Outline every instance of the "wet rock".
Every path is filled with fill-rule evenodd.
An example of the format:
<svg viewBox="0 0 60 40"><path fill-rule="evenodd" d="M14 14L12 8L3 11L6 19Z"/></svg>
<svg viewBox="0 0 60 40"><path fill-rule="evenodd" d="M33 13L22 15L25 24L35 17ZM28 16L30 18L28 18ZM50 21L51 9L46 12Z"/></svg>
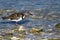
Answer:
<svg viewBox="0 0 60 40"><path fill-rule="evenodd" d="M14 36L10 39L13 40L18 40L20 39Z"/></svg>
<svg viewBox="0 0 60 40"><path fill-rule="evenodd" d="M19 38L25 38L25 35L23 34L19 34Z"/></svg>
<svg viewBox="0 0 60 40"><path fill-rule="evenodd" d="M54 26L57 28L60 28L60 23L58 23Z"/></svg>
<svg viewBox="0 0 60 40"><path fill-rule="evenodd" d="M56 30L56 34L60 35L60 23L57 23L55 26Z"/></svg>
<svg viewBox="0 0 60 40"><path fill-rule="evenodd" d="M24 26L20 26L17 30L16 28L15 31L21 34L26 34L27 32L26 28Z"/></svg>
<svg viewBox="0 0 60 40"><path fill-rule="evenodd" d="M52 33L53 31L53 29L49 29L45 31L48 33Z"/></svg>
<svg viewBox="0 0 60 40"><path fill-rule="evenodd" d="M18 30L21 31L25 31L26 30L24 26L20 26Z"/></svg>
<svg viewBox="0 0 60 40"><path fill-rule="evenodd" d="M14 33L14 31L12 30L6 29L8 30L4 29L1 31L4 33Z"/></svg>
<svg viewBox="0 0 60 40"><path fill-rule="evenodd" d="M15 32L25 32L26 30L24 26L20 26L20 27L13 30Z"/></svg>
<svg viewBox="0 0 60 40"><path fill-rule="evenodd" d="M13 36L13 33L3 33L5 34L0 34L3 36Z"/></svg>
<svg viewBox="0 0 60 40"><path fill-rule="evenodd" d="M60 40L59 38L53 38L51 39L47 39L50 40Z"/></svg>
<svg viewBox="0 0 60 40"><path fill-rule="evenodd" d="M11 30L4 30L6 29L2 30L1 34L0 35L4 37L8 36L6 37L10 36L9 37L13 36L13 33L15 33Z"/></svg>
<svg viewBox="0 0 60 40"><path fill-rule="evenodd" d="M49 40L47 38L45 39L41 39L44 40Z"/></svg>
<svg viewBox="0 0 60 40"><path fill-rule="evenodd" d="M4 39L2 38L4 37L0 36L0 40Z"/></svg>
<svg viewBox="0 0 60 40"><path fill-rule="evenodd" d="M29 31L33 33L35 32L39 33L41 31L39 29L33 28Z"/></svg>
<svg viewBox="0 0 60 40"><path fill-rule="evenodd" d="M40 34L41 31L42 33L42 29L36 28L32 28L30 31L31 33L36 34Z"/></svg>
<svg viewBox="0 0 60 40"><path fill-rule="evenodd" d="M20 38L20 40L32 40L29 38Z"/></svg>
<svg viewBox="0 0 60 40"><path fill-rule="evenodd" d="M25 31L26 30L24 26L20 26L21 27L17 28L13 29L16 31Z"/></svg>

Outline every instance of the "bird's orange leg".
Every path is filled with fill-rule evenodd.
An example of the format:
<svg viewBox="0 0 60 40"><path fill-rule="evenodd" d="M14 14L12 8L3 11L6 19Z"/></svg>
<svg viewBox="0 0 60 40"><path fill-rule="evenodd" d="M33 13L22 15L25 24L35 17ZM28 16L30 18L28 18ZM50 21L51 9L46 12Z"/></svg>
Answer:
<svg viewBox="0 0 60 40"><path fill-rule="evenodd" d="M18 23L16 21L15 25L18 26Z"/></svg>

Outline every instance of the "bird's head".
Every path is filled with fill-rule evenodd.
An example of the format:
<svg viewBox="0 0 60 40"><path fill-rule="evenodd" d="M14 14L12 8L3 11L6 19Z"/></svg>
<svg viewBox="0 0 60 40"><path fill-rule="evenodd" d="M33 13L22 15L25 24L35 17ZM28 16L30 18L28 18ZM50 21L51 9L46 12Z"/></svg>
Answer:
<svg viewBox="0 0 60 40"><path fill-rule="evenodd" d="M33 15L30 11L26 11L25 10L24 15L29 16L29 15Z"/></svg>

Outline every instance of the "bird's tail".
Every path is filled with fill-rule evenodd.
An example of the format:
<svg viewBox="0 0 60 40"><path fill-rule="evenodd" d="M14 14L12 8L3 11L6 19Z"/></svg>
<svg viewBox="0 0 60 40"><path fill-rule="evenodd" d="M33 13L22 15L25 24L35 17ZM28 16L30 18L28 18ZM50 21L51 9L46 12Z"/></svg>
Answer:
<svg viewBox="0 0 60 40"><path fill-rule="evenodd" d="M8 19L8 17L2 17L3 20Z"/></svg>

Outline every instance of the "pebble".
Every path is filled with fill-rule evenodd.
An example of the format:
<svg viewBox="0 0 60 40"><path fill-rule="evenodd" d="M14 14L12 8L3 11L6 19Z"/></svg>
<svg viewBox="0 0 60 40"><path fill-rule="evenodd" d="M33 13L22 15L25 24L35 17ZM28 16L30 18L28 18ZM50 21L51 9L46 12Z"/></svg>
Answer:
<svg viewBox="0 0 60 40"><path fill-rule="evenodd" d="M13 40L18 40L21 39L14 36L10 39Z"/></svg>
<svg viewBox="0 0 60 40"><path fill-rule="evenodd" d="M21 31L25 31L26 30L24 26L20 26L18 30Z"/></svg>

